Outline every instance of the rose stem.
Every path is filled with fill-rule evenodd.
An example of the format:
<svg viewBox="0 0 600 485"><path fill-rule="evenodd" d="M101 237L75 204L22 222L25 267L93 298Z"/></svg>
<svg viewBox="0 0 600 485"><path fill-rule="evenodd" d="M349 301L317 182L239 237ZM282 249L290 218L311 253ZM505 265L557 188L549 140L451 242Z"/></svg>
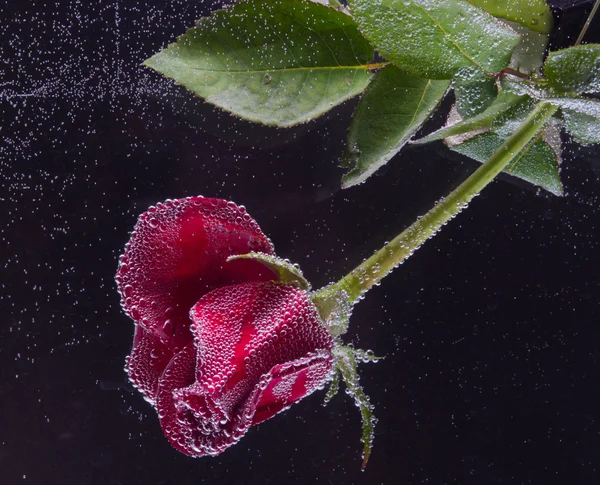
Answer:
<svg viewBox="0 0 600 485"><path fill-rule="evenodd" d="M587 31L600 5L600 0L596 0L596 1L583 27L574 45L574 46L578 46L581 42Z"/></svg>
<svg viewBox="0 0 600 485"><path fill-rule="evenodd" d="M404 261L428 239L437 233L442 226L465 208L471 200L475 196L502 171L537 134L557 110L557 106L544 102L539 102L519 127L496 151L491 157L474 172L457 188L446 197L438 202L429 212L417 220L410 226L348 274L336 283L317 292L313 297L323 317L327 318L339 303L339 299L343 294L349 304L355 303L366 291L379 282L392 270Z"/></svg>

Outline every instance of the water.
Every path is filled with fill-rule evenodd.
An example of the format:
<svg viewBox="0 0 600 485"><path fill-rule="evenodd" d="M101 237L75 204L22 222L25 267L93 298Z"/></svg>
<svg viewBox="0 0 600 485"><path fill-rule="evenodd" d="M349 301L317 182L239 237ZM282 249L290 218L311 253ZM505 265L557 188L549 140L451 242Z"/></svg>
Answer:
<svg viewBox="0 0 600 485"><path fill-rule="evenodd" d="M243 205L273 242L278 255L298 264L315 290L345 274L424 212L477 165L436 145L410 148L364 184L342 192L338 188L342 172L336 165L355 103L349 102L314 123L283 131L237 121L190 98L186 92L140 66L141 61L172 40L218 3L177 1L25 2L7 1L0 15L0 202L0 370L0 484L255 484L274 483L375 484L596 483L600 474L599 376L600 335L599 220L599 149L569 146L563 167L567 196L557 199L513 179L496 182L353 309L347 341L387 358L375 365L361 365L361 382L378 417L373 451L366 472L360 473L360 416L352 401L341 392L322 408L323 390L249 432L238 444L216 458L191 459L173 450L163 436L153 409L127 381L123 369L134 332L129 318L122 312L114 281L117 262L139 213L160 201L194 195L226 198ZM574 25L583 13L573 10L562 17ZM555 42L566 42L563 28Z"/></svg>

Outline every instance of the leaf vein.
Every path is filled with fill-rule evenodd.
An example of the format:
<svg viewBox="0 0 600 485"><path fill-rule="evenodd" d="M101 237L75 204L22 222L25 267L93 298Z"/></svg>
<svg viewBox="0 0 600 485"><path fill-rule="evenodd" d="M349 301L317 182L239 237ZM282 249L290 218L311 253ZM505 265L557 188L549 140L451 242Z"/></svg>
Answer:
<svg viewBox="0 0 600 485"><path fill-rule="evenodd" d="M327 48L331 54L333 59L338 66L341 66L334 52L329 45L327 41L316 31L312 29L306 25L304 25L294 17L286 12L278 9L274 9L279 11L283 15L288 17L294 22L298 24L302 28L316 35Z"/></svg>
<svg viewBox="0 0 600 485"><path fill-rule="evenodd" d="M483 70L480 64L475 61L471 56L458 45L451 36L436 19L433 18L427 10L421 5L417 2L414 4L423 11L427 16L439 29L444 35L447 41L457 49L460 53L462 55L480 69Z"/></svg>
<svg viewBox="0 0 600 485"><path fill-rule="evenodd" d="M421 97L414 111L414 113L411 119L410 124L412 125L414 122L416 117L419 112L422 105L424 101L425 96L431 84L431 80L428 80L427 83L423 89Z"/></svg>

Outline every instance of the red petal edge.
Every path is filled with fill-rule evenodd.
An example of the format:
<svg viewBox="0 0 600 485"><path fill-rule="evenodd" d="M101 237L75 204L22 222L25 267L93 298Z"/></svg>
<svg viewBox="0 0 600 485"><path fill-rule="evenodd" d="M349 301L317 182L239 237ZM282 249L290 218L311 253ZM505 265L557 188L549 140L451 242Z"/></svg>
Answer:
<svg viewBox="0 0 600 485"><path fill-rule="evenodd" d="M217 455L239 440L251 425L257 424L275 415L320 387L329 377L332 364L333 339L320 320L316 309L305 292L292 286L273 282L261 283L249 283L219 288L205 295L192 310L194 345L188 345L172 359L159 381L157 407L165 435L176 449L190 456Z"/></svg>
<svg viewBox="0 0 600 485"><path fill-rule="evenodd" d="M267 375L262 378L257 390L251 401L251 411L253 415L252 425L256 425L287 409L293 404L318 389L328 379L332 365L330 353L321 352L293 362L275 366Z"/></svg>
<svg viewBox="0 0 600 485"><path fill-rule="evenodd" d="M200 297L216 287L250 281L267 281L274 278L273 274L260 263L249 260L239 260L226 263L226 258L231 255L244 254L252 251L274 254L271 242L262 232L256 222L240 207L226 200L198 197L167 201L151 208L140 216L120 261L116 277L123 309L137 324L160 338L176 351L191 341L188 311Z"/></svg>
<svg viewBox="0 0 600 485"><path fill-rule="evenodd" d="M162 342L157 336L147 331L138 325L135 325L134 341L131 354L127 360L127 370L130 380L139 391L142 392L147 401L154 405L156 397L159 379L168 364L171 360L173 353L170 347Z"/></svg>

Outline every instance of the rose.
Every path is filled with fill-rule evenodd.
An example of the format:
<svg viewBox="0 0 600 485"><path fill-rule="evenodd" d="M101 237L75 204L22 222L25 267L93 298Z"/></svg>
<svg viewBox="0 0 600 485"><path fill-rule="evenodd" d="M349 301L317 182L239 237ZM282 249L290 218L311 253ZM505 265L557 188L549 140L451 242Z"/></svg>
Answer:
<svg viewBox="0 0 600 485"><path fill-rule="evenodd" d="M272 244L244 209L224 200L193 197L159 204L141 215L121 258L116 277L123 308L135 323L133 348L126 364L130 379L157 411L164 434L176 449L191 456L216 455L239 440L250 427L268 419L319 388L329 377L332 365L333 340L306 291L279 281L278 274L257 260L249 259L226 260L229 256L257 252L274 256Z"/></svg>

